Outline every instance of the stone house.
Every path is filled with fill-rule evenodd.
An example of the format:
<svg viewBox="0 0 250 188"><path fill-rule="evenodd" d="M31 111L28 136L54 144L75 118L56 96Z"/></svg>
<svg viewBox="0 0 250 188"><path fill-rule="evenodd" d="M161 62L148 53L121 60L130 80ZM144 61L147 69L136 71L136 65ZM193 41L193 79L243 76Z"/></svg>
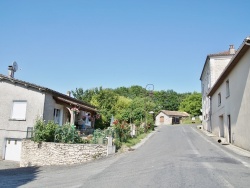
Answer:
<svg viewBox="0 0 250 188"><path fill-rule="evenodd" d="M207 95L211 101L211 132L216 135L225 139L227 143L231 143L237 146L250 151L250 128L249 124L250 120L250 58L250 37L247 37L243 42L236 54L233 57L220 76L208 92Z"/></svg>
<svg viewBox="0 0 250 188"><path fill-rule="evenodd" d="M29 137L37 119L42 119L46 121L52 120L60 125L62 125L68 122L74 125L77 119L76 111L90 113L93 119L92 126L94 126L95 115L97 111L95 107L82 101L72 98L69 94L67 95L58 92L45 87L19 80L12 77L0 74L0 139L0 159L20 161L21 143L22 139Z"/></svg>
<svg viewBox="0 0 250 188"><path fill-rule="evenodd" d="M181 123L183 117L189 117L189 114L185 112L173 111L163 110L162 109L156 117L155 120L155 125L166 125L177 124Z"/></svg>
<svg viewBox="0 0 250 188"><path fill-rule="evenodd" d="M211 132L211 130L210 119L209 119L211 111L210 110L210 102L211 102L208 96L207 95L208 91L212 88L214 84L225 68L228 64L231 59L234 55L236 51L233 45L230 45L230 47L228 51L212 54L207 55L200 78L201 82L202 92L202 124L204 129L210 132Z"/></svg>

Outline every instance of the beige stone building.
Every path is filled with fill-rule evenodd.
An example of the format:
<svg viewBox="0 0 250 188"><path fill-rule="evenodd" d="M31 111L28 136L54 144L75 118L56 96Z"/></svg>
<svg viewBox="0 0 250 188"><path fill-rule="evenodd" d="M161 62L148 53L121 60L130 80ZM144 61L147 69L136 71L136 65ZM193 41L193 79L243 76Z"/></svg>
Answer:
<svg viewBox="0 0 250 188"><path fill-rule="evenodd" d="M157 116L156 115L155 121L155 125L166 125L177 124L181 123L183 117L189 117L189 114L185 112L173 111L165 110L161 110Z"/></svg>

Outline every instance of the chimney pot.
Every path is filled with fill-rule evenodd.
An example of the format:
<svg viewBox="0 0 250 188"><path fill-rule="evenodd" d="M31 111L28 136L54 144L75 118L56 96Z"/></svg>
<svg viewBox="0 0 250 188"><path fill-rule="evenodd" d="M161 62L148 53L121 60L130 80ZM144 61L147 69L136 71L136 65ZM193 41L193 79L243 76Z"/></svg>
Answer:
<svg viewBox="0 0 250 188"><path fill-rule="evenodd" d="M67 91L67 95L70 97L71 96L71 92L69 91Z"/></svg>
<svg viewBox="0 0 250 188"><path fill-rule="evenodd" d="M235 54L236 50L235 52L234 45L230 45L229 52L231 54Z"/></svg>
<svg viewBox="0 0 250 188"><path fill-rule="evenodd" d="M8 76L11 78L15 77L14 76L14 71L13 66L8 66Z"/></svg>

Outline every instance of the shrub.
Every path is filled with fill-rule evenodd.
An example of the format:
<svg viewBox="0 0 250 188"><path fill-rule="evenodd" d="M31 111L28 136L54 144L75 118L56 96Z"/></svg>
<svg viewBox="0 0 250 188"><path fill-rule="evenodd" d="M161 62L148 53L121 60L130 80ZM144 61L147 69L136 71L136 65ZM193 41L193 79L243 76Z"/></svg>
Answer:
<svg viewBox="0 0 250 188"><path fill-rule="evenodd" d="M34 132L32 140L36 142L43 142L41 141L48 142L53 142L54 140L55 131L58 127L59 126L52 121L50 121L46 124L44 121L40 120L37 120L35 125L34 128Z"/></svg>
<svg viewBox="0 0 250 188"><path fill-rule="evenodd" d="M117 120L115 121L114 121L113 125L114 131L114 135L115 139L117 139L121 142L126 142L127 140L127 139L131 138L130 132L131 134L130 126L125 122L120 122Z"/></svg>
<svg viewBox="0 0 250 188"><path fill-rule="evenodd" d="M81 137L79 136L77 131L74 126L75 125L66 124L65 125L57 127L56 132L55 130L54 140L55 142L64 143L83 143L83 141Z"/></svg>

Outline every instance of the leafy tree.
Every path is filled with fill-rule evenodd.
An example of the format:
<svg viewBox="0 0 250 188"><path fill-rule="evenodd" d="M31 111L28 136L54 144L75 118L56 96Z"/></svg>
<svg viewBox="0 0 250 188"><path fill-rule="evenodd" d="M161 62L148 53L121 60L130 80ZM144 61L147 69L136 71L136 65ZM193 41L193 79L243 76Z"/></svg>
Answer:
<svg viewBox="0 0 250 188"><path fill-rule="evenodd" d="M189 95L184 99L183 100L180 104L179 111L184 111L194 116L197 116L201 114L200 110L202 107L202 97L201 93L195 92L193 92L193 93Z"/></svg>
<svg viewBox="0 0 250 188"><path fill-rule="evenodd" d="M76 88L76 90L75 91L71 91L73 96L75 96L73 97L79 100L83 100L82 101L90 103L93 96L99 93L100 90L102 90L101 86L99 89L97 88L85 90L85 91L81 88Z"/></svg>
<svg viewBox="0 0 250 188"><path fill-rule="evenodd" d="M166 110L177 111L179 107L179 105L182 99L180 95L176 92L172 90L163 91L162 89L162 91L158 91L154 92L154 96L156 103L157 109L161 108L161 110L164 109Z"/></svg>
<svg viewBox="0 0 250 188"><path fill-rule="evenodd" d="M99 127L108 127L110 124L110 120L113 114L114 116L115 112L115 108L114 108L118 100L119 96L113 90L109 89L102 89L97 93L99 94L94 95L91 100L91 104L97 107L98 108L102 118L101 117L101 122L95 122L97 123L96 126ZM100 123L104 124L102 125L98 124Z"/></svg>
<svg viewBox="0 0 250 188"><path fill-rule="evenodd" d="M132 101L132 99L127 98L123 96L119 96L117 101L114 107L115 113L115 118L119 120L128 121L131 115L130 113L130 109L129 108Z"/></svg>

